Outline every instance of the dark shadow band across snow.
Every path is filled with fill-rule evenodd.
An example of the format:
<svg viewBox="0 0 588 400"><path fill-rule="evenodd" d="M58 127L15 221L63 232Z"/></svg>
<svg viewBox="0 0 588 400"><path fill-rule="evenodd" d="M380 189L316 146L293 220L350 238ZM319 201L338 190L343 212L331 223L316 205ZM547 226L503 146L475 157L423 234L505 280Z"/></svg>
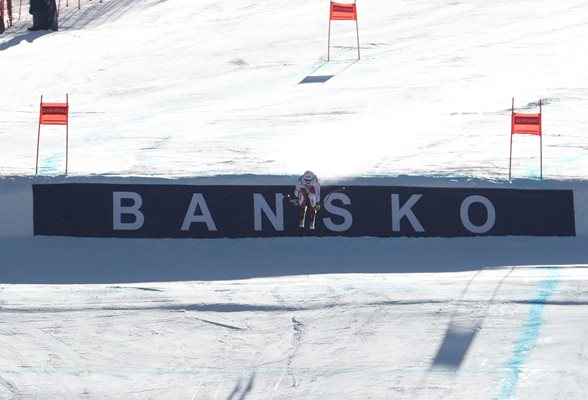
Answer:
<svg viewBox="0 0 588 400"><path fill-rule="evenodd" d="M23 42L31 43L43 36L54 32L51 30L40 30L38 31L25 31L24 33L17 35L2 43L0 43L0 51L3 51L20 44Z"/></svg>
<svg viewBox="0 0 588 400"><path fill-rule="evenodd" d="M115 239L32 237L0 240L0 283L47 284L90 284L207 280L230 280L299 275L360 273L385 273L450 272L515 266L556 265L588 265L588 249L585 238L488 237L450 239L432 238L423 239L407 238L308 238L175 240L171 239Z"/></svg>

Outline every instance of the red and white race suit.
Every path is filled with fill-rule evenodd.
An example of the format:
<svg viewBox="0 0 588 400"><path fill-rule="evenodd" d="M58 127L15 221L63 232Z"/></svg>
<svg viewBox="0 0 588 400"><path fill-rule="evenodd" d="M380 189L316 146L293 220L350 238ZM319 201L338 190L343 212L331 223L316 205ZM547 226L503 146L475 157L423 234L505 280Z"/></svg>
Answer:
<svg viewBox="0 0 588 400"><path fill-rule="evenodd" d="M305 181L304 176L302 176L298 179L294 194L298 198L301 209L303 209L310 205L312 211L315 205L320 202L320 184L315 175L310 182Z"/></svg>

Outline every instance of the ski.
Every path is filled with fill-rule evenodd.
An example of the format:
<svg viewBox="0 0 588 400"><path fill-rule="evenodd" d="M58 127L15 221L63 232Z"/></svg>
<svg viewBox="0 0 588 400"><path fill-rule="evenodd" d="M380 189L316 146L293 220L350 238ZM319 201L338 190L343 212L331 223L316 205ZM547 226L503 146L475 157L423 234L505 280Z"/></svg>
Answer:
<svg viewBox="0 0 588 400"><path fill-rule="evenodd" d="M299 207L299 202L298 198L292 195L288 194L282 194L282 197L286 198L293 206ZM305 225L305 220L307 207L303 207L305 208L300 210L299 227L304 229Z"/></svg>
<svg viewBox="0 0 588 400"><path fill-rule="evenodd" d="M310 230L314 230L315 228L315 224L317 212L318 210L315 209L311 214L311 222L309 228Z"/></svg>
<svg viewBox="0 0 588 400"><path fill-rule="evenodd" d="M307 207L304 207L300 212L300 217L299 226L300 228L304 228L305 226L305 219L306 215Z"/></svg>

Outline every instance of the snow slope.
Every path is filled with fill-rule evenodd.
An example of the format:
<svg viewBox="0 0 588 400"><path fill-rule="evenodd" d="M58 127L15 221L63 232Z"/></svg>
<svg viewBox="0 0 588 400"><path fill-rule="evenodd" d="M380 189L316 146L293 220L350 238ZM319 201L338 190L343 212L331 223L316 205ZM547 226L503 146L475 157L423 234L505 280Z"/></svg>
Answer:
<svg viewBox="0 0 588 400"><path fill-rule="evenodd" d="M3 286L2 305L0 390L4 398L215 399L528 399L581 399L585 397L586 363L584 340L587 329L584 314L586 273L583 267L512 267L456 272L409 274L327 275L215 282L195 282L93 286Z"/></svg>
<svg viewBox="0 0 588 400"><path fill-rule="evenodd" d="M333 22L333 62L326 64L328 2L303 0L294 4L270 0L260 1L108 0L103 3L88 3L78 12L69 9L59 33L26 33L24 22L0 38L0 57L4 72L0 127L1 140L0 169L5 175L30 174L34 171L38 104L41 93L49 101L62 101L69 92L71 105L71 175L109 174L122 175L196 176L244 173L294 175L309 167L323 177L418 175L472 176L503 180L508 174L509 133L511 97L519 111L535 112L539 98L544 100L545 177L560 179L586 178L588 160L585 136L587 97L585 62L588 51L583 43L588 5L583 1L418 2L366 3L358 4L362 60L353 63L355 34L353 22ZM63 173L63 128L44 127L41 167L44 174ZM538 139L522 135L515 138L515 177L538 177ZM323 84L297 84L310 75L336 75Z"/></svg>
<svg viewBox="0 0 588 400"><path fill-rule="evenodd" d="M586 46L588 4L583 1L428 1L362 2L358 3L362 60L354 62L354 28L347 23L334 23L334 61L325 64L328 2L141 0L83 0L81 9L62 7L60 32L26 32L27 14L0 38L1 91L0 120L0 399L494 399L586 399L587 363L586 345L588 194ZM32 237L32 183L90 182L216 184L287 184L308 167L316 171L323 183L575 190L577 238L488 237L449 239L315 238L184 240L140 240ZM544 100L544 181L538 180L537 137L515 137L514 182L508 182L509 119L512 96L519 110L534 112L540 97ZM39 177L34 175L39 95L58 102L70 95L71 111L69 177L64 177L64 133L62 127L43 127ZM324 83L298 84L308 76L334 75Z"/></svg>

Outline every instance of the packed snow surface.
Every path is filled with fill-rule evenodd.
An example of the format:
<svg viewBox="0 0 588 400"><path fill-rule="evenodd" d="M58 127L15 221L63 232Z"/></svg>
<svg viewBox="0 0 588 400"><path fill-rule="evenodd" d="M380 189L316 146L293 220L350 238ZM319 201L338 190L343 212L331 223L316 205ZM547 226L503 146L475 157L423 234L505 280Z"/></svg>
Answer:
<svg viewBox="0 0 588 400"><path fill-rule="evenodd" d="M544 188L574 189L577 218L588 220L588 146L587 23L587 1L508 0L358 2L361 60L356 59L354 22L333 21L331 59L327 62L328 0L292 2L269 0L83 0L79 10L75 1L61 1L60 32L28 32L27 5L14 1L15 25L0 37L0 234L0 399L465 399L474 400L543 399L586 399L588 368L586 306L588 302L588 225L574 238L488 237L457 239L316 238L181 240L142 240L32 237L30 227L30 183L76 182L254 184L287 184L309 168L325 183ZM543 181L539 180L539 137L522 134L513 137L513 183L508 182L511 100L519 112L535 113L543 101ZM38 178L35 173L39 101L63 102L68 93L70 106L68 177L64 177L65 128L42 126Z"/></svg>
<svg viewBox="0 0 588 400"><path fill-rule="evenodd" d="M539 99L543 100L544 176L556 179L585 179L588 174L588 148L585 132L588 121L588 89L586 78L588 4L584 0L550 1L432 1L358 2L361 59L357 61L355 25L352 21L332 21L331 60L327 63L328 1L304 0L293 3L271 0L166 0L107 0L88 2L78 11L73 0L62 12L60 32L27 32L26 9L15 27L0 37L0 57L3 77L0 104L0 170L5 175L34 174L39 101L59 102L70 96L70 175L113 175L205 176L243 173L297 175L310 168L323 179L334 177L416 175L473 176L499 180L508 177L511 100L519 112L538 112ZM43 174L62 174L64 169L64 128L47 126L42 128L40 167ZM539 140L537 136L517 135L513 144L513 176L526 178L539 176ZM334 76L324 83L299 84L307 76Z"/></svg>

